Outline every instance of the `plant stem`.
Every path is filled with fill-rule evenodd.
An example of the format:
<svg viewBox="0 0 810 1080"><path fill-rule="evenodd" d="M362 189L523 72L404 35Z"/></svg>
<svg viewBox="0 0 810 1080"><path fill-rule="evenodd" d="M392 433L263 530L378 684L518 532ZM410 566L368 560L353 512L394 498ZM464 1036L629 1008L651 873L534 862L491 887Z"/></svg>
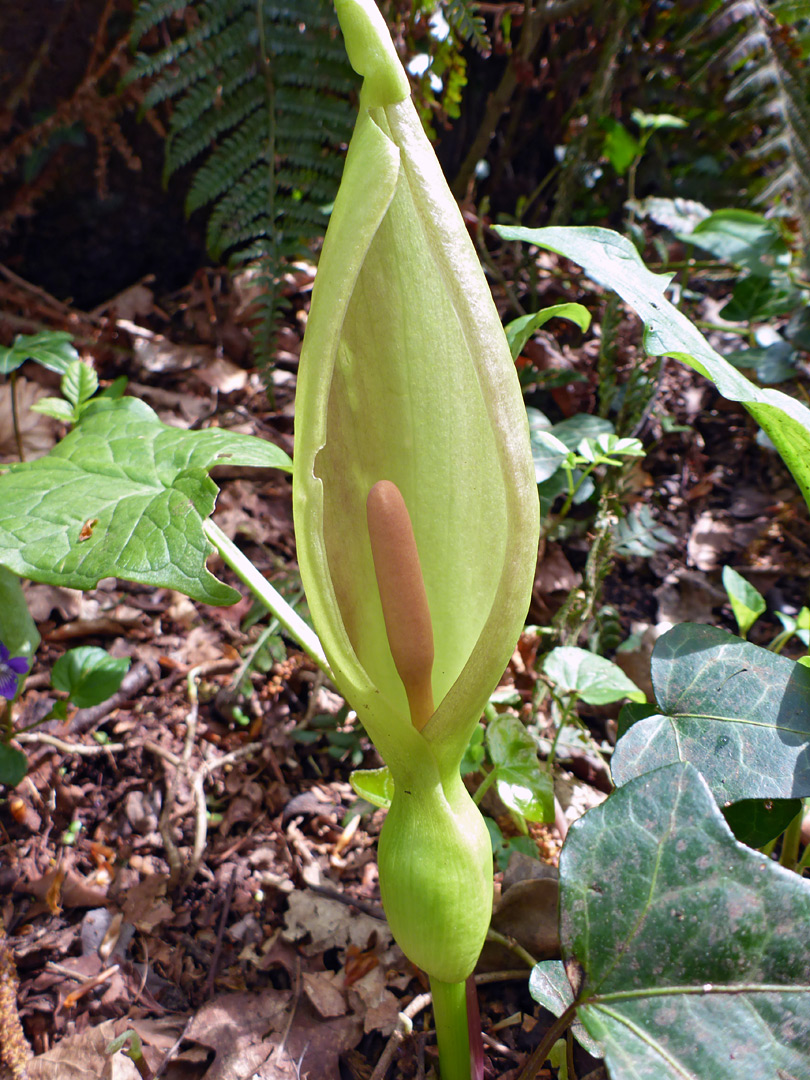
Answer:
<svg viewBox="0 0 810 1080"><path fill-rule="evenodd" d="M25 461L24 452L19 424L16 393L17 387L17 372L15 371L10 374L10 393L12 420L15 440L19 458L21 462Z"/></svg>
<svg viewBox="0 0 810 1080"><path fill-rule="evenodd" d="M476 806L479 806L484 796L497 778L497 768L493 768L486 775L484 779L476 790L472 797Z"/></svg>
<svg viewBox="0 0 810 1080"><path fill-rule="evenodd" d="M446 983L430 977L430 983L439 1054L441 1080L471 1080L471 1063L466 998L466 982Z"/></svg>
<svg viewBox="0 0 810 1080"><path fill-rule="evenodd" d="M574 1002L554 1021L541 1042L529 1058L519 1076L517 1080L533 1080L546 1061L552 1048L558 1040L566 1031L576 1018L577 1008L577 1002Z"/></svg>
<svg viewBox="0 0 810 1080"><path fill-rule="evenodd" d="M804 806L787 827L783 835L780 859L780 865L790 869L795 870L798 862Z"/></svg>
<svg viewBox="0 0 810 1080"><path fill-rule="evenodd" d="M331 679L332 673L318 637L272 585L264 577L243 553L222 531L214 522L209 519L204 522L204 534L217 550L227 565L232 569L258 600L270 610L287 633L299 644L302 649L324 672Z"/></svg>

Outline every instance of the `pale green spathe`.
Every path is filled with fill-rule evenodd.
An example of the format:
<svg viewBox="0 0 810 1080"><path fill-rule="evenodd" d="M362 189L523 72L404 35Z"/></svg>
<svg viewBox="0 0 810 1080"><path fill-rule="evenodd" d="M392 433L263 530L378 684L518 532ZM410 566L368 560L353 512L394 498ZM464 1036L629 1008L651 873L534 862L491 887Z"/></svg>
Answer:
<svg viewBox="0 0 810 1080"><path fill-rule="evenodd" d="M488 697L507 664L527 611L534 573L540 519L525 410L504 332L465 226L408 95L408 84L374 0L338 0L337 9L352 64L364 77L359 116L318 269L299 370L294 465L295 524L301 572L314 622L341 691L354 708L392 771L396 792L380 847L382 891L392 928L409 956L422 966L434 956L442 933L425 950L391 908L401 904L423 932L427 920L446 921L466 896L479 913L460 917L467 942L430 974L450 983L468 974L488 924L492 858L485 828L458 779L458 763ZM406 695L390 654L368 538L365 501L372 486L384 478L401 490L412 520L433 624L436 657L433 670L434 714L420 734L411 724ZM424 865L447 866L446 880L430 888ZM415 892L434 897L420 913ZM445 822L441 830L424 828L430 817Z"/></svg>

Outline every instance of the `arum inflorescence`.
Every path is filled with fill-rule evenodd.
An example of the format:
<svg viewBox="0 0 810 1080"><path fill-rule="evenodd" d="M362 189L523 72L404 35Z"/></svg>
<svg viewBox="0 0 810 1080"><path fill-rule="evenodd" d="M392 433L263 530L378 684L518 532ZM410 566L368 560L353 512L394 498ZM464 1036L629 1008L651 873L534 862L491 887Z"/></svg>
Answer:
<svg viewBox="0 0 810 1080"><path fill-rule="evenodd" d="M506 338L466 229L410 99L408 83L374 0L336 0L351 64L363 77L359 116L320 260L300 364L296 410L294 504L301 573L313 619L339 688L356 711L390 769L396 787L379 846L381 893L391 927L404 952L438 984L462 984L474 967L489 923L492 885L491 846L486 828L459 777L459 763L487 700L506 667L527 610L535 567L539 514L525 410Z"/></svg>

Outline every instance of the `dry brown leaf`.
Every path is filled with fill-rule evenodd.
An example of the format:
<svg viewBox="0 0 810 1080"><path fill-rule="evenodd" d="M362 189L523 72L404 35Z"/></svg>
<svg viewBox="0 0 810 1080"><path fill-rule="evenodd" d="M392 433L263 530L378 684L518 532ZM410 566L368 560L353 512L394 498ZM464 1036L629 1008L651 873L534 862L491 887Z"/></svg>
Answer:
<svg viewBox="0 0 810 1080"><path fill-rule="evenodd" d="M727 521L716 519L710 512L705 511L697 518L687 541L687 556L689 564L704 572L716 569L720 564L722 555L733 548L733 528Z"/></svg>
<svg viewBox="0 0 810 1080"><path fill-rule="evenodd" d="M349 992L349 1000L354 1010L363 1020L365 1034L378 1029L384 1036L390 1035L396 1026L402 1003L388 988L383 970L378 965L353 984Z"/></svg>
<svg viewBox="0 0 810 1080"><path fill-rule="evenodd" d="M29 1080L141 1080L135 1064L121 1052L111 1055L106 1054L107 1045L121 1032L127 1029L127 1023L119 1020L105 1022L80 1034L63 1039L55 1047L31 1061L28 1066Z"/></svg>
<svg viewBox="0 0 810 1080"><path fill-rule="evenodd" d="M310 941L301 946L303 953L309 957L330 948L344 948L351 943L364 950L372 936L389 941L391 936L386 923L359 912L354 912L346 905L308 891L296 891L290 895L282 937L288 941L298 941L308 936Z"/></svg>
<svg viewBox="0 0 810 1080"><path fill-rule="evenodd" d="M318 1014L325 1019L344 1015L347 1011L347 1004L340 985L342 978L338 973L330 971L303 974L303 988L306 995Z"/></svg>

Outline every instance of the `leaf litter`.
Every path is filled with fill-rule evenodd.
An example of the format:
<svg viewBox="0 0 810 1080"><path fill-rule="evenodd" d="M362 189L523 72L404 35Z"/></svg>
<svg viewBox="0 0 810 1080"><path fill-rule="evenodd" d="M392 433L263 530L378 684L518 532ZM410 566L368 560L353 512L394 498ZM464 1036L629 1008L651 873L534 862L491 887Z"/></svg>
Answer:
<svg viewBox="0 0 810 1080"><path fill-rule="evenodd" d="M18 1013L35 1056L27 1065L29 1078L66 1079L138 1077L134 1061L108 1044L129 1029L139 1034L148 1075L204 1080L368 1077L403 1011L425 988L393 944L379 909L374 845L383 816L369 810L346 841L347 814L355 801L347 782L355 753L366 768L378 764L369 744L309 662L277 641L235 687L243 658L259 638L248 599L232 608L210 608L165 590L107 580L83 595L53 585L27 587L44 640L17 715L26 724L47 713L54 699L47 674L68 643L91 643L136 661L139 682L108 709L86 710L35 729L58 743L28 741L29 773L0 812L0 907L19 978ZM621 561L606 585L606 598L619 610L624 628L652 640L672 619L728 620L718 569L724 560L755 573L763 587L784 588L791 575L807 576L808 524L789 480L773 457L763 459L741 410L714 405L713 391L692 374L667 363L650 429L652 448L632 496L674 534L677 543L649 557ZM234 299L217 292L219 354L200 290L190 285L177 310L142 294L78 324L103 380L126 372L137 392L172 426L215 426L259 435L291 450L294 378L310 273L282 330L273 410L248 363ZM296 595L288 479L273 471L235 470L223 476L216 520L230 537L238 537L262 572ZM539 959L556 955L555 877L497 878L496 929ZM488 1049L495 1075L514 1076L548 1023L530 997L523 980L481 986L483 1024L506 1053ZM537 578L534 601L539 623L547 623L582 577L587 549L576 533L550 546ZM561 755L559 797L568 822L605 798L593 762L574 747ZM552 394L564 416L593 408L594 348L584 349L541 332L544 348L586 379ZM537 641L522 641L505 679L528 706L535 694ZM404 1079L424 1068L424 1040L403 1043L394 1073ZM553 828L531 826L539 853L551 864L560 848ZM54 392L49 374L23 368L31 398ZM52 423L35 415L30 456L48 448ZM490 970L521 967L508 947L486 964ZM660 416L673 416L693 430L666 435ZM621 327L629 357L637 350L636 330ZM610 723L596 711L588 719L599 738ZM108 344L112 332L131 347L125 358ZM214 557L209 568L234 586L238 584ZM188 695L188 672L198 668L195 703ZM0 443L8 439L0 400ZM509 818L497 818L508 838Z"/></svg>

